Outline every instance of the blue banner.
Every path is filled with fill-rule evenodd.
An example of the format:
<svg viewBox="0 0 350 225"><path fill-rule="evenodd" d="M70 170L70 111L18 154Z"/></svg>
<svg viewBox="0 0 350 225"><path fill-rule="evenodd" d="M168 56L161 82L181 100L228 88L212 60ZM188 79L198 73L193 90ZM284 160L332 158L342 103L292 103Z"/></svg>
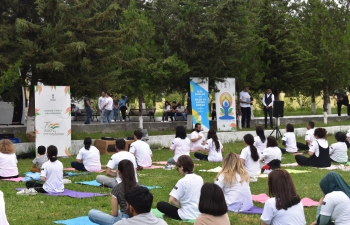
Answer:
<svg viewBox="0 0 350 225"><path fill-rule="evenodd" d="M209 106L208 81L208 78L191 78L190 85L191 96L192 112L192 118L193 126L197 123L203 124L202 125L202 130L207 132L210 128L210 124L209 119L210 115Z"/></svg>

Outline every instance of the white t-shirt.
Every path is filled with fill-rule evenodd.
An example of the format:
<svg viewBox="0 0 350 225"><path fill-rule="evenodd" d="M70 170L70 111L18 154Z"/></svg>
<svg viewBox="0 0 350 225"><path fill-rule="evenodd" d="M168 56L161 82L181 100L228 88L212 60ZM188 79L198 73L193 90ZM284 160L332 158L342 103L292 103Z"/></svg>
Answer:
<svg viewBox="0 0 350 225"><path fill-rule="evenodd" d="M120 161L125 160L129 160L133 163L134 167L135 173L136 182L138 182L137 174L136 170L137 166L135 158L135 156L129 152L125 151L120 151L112 155L111 159L108 162L106 166L111 169L118 169L118 165ZM122 182L121 177L120 179L118 172L116 178L117 183L118 183Z"/></svg>
<svg viewBox="0 0 350 225"><path fill-rule="evenodd" d="M239 95L240 95L240 100L245 101L243 102L248 102L252 101L250 99L251 97L249 93L247 92L241 91ZM240 103L240 107L250 107L250 104L246 103Z"/></svg>
<svg viewBox="0 0 350 225"><path fill-rule="evenodd" d="M228 185L223 182L224 178L224 174L220 174L218 178L215 182L218 186L220 186L224 193L225 198L227 206L231 205L233 203L242 203L242 208L241 206L240 211L242 211L249 210L253 205L252 197L250 188L249 183L245 182L240 183L241 179L240 174L236 174L236 183L233 183L232 186Z"/></svg>
<svg viewBox="0 0 350 225"><path fill-rule="evenodd" d="M168 105L166 106L164 111L166 112L170 112L171 111L171 107L172 106Z"/></svg>
<svg viewBox="0 0 350 225"><path fill-rule="evenodd" d="M113 99L111 97L107 97L104 104L108 103L107 104L105 108L107 110L113 110Z"/></svg>
<svg viewBox="0 0 350 225"><path fill-rule="evenodd" d="M100 171L101 169L100 155L100 151L94 146L90 146L90 149L88 150L85 149L85 147L81 148L76 158L77 159L82 161L87 171L93 172Z"/></svg>
<svg viewBox="0 0 350 225"><path fill-rule="evenodd" d="M201 214L198 209L199 200L202 186L203 186L204 182L201 176L191 173L192 174L187 174L181 179L177 182L175 186L170 193L170 196L174 197L179 201L181 206L178 210L179 217L183 220L190 220L195 219Z"/></svg>
<svg viewBox="0 0 350 225"><path fill-rule="evenodd" d="M98 104L100 111L102 109L105 103L106 99L106 98L101 96L102 97L99 97Z"/></svg>
<svg viewBox="0 0 350 225"><path fill-rule="evenodd" d="M350 200L349 198L344 192L340 191L334 191L326 195L321 206L320 214L326 216L330 216L332 221L337 225L348 225L350 220L350 210L349 206L350 204Z"/></svg>
<svg viewBox="0 0 350 225"><path fill-rule="evenodd" d="M275 159L280 160L281 162L282 154L282 153L279 147L275 146L277 147L269 147L265 149L261 157L262 160L264 160L264 165L268 164L270 162Z"/></svg>
<svg viewBox="0 0 350 225"><path fill-rule="evenodd" d="M208 149L208 161L211 162L221 162L223 158L222 156L222 152L223 146L222 144L218 139L219 143L220 147L219 147L218 151L217 151L215 143L212 139L208 139L206 142L205 147L205 149Z"/></svg>
<svg viewBox="0 0 350 225"><path fill-rule="evenodd" d="M309 148L311 147L311 143L316 140L314 136L314 133L315 129L309 129L311 130L307 130L305 136L305 141L310 141Z"/></svg>
<svg viewBox="0 0 350 225"><path fill-rule="evenodd" d="M314 153L317 158L319 155L319 145L324 148L327 148L328 146L328 141L322 138L320 139L318 139L311 143L311 145L309 151Z"/></svg>
<svg viewBox="0 0 350 225"><path fill-rule="evenodd" d="M281 140L286 142L286 151L292 153L296 153L297 151L296 138L294 132L286 132Z"/></svg>
<svg viewBox="0 0 350 225"><path fill-rule="evenodd" d="M263 222L269 225L305 225L306 223L303 206L301 202L291 207L286 210L283 209L279 210L276 209L276 201L274 197L269 199L265 202L263 212L260 218Z"/></svg>
<svg viewBox="0 0 350 225"><path fill-rule="evenodd" d="M190 145L191 141L186 137L185 139L177 138L175 138L172 142L171 146L170 147L171 150L174 150L175 156L174 154L174 159L176 163L178 159L181 155L190 155Z"/></svg>
<svg viewBox="0 0 350 225"><path fill-rule="evenodd" d="M346 163L348 160L347 150L347 146L345 142L337 142L332 144L329 149L330 158L335 161L341 163Z"/></svg>
<svg viewBox="0 0 350 225"><path fill-rule="evenodd" d="M129 152L135 155L136 161L139 166L146 167L151 167L152 165L152 157L151 159L152 152L149 145L145 142L140 140L137 140L131 144Z"/></svg>
<svg viewBox="0 0 350 225"><path fill-rule="evenodd" d="M245 160L244 165L245 169L246 169L250 176L258 176L260 173L261 172L259 160L255 161L252 159L251 155L250 146L247 146L241 151L240 158Z"/></svg>
<svg viewBox="0 0 350 225"><path fill-rule="evenodd" d="M348 142L350 143L350 130L348 130L348 133L346 135L349 140Z"/></svg>
<svg viewBox="0 0 350 225"><path fill-rule="evenodd" d="M0 176L3 177L10 177L19 175L17 164L17 158L15 153L11 154L4 154L0 152Z"/></svg>
<svg viewBox="0 0 350 225"><path fill-rule="evenodd" d="M9 225L9 223L8 223L5 211L5 205L4 196L2 191L0 191L0 224L3 225Z"/></svg>
<svg viewBox="0 0 350 225"><path fill-rule="evenodd" d="M202 144L203 140L204 142L205 140L204 136L202 132L193 131L190 136L191 140L194 139L198 138L200 135L202 138L194 142L191 141L191 150L199 150L204 149L204 146Z"/></svg>
<svg viewBox="0 0 350 225"><path fill-rule="evenodd" d="M63 176L63 165L58 159L54 162L48 161L43 164L41 170L41 177L45 177L46 179L45 184L44 182L43 188L46 192L51 193L60 193L64 191Z"/></svg>
<svg viewBox="0 0 350 225"><path fill-rule="evenodd" d="M257 149L260 156L262 153L266 148L267 143L267 139L265 139L265 142L262 142L259 136L255 136L257 137L254 137L254 144L253 144Z"/></svg>

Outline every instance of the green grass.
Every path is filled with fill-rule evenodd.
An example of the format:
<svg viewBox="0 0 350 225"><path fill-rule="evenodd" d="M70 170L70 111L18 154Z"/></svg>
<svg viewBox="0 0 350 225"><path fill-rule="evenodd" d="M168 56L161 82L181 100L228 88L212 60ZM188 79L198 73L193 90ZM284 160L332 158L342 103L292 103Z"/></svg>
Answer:
<svg viewBox="0 0 350 225"><path fill-rule="evenodd" d="M17 183L0 181L0 190L4 191L6 206L6 212L10 225L22 225L53 224L53 220L62 220L86 215L90 209L95 208L103 211L107 213L111 212L110 197L99 197L84 199L75 199L67 197L51 197L40 194L33 196L16 196L15 187L25 187L24 183ZM158 201L167 201L169 197L170 192L177 180L181 178L180 174L175 170L168 171L161 169L147 170L139 172L139 182L144 185L159 185L163 188L151 190L154 196L153 208ZM321 179L329 171L309 168L293 167L293 169L306 169L313 172L301 174L292 174L293 179L300 197L308 197L318 201L322 194L318 184ZM73 184L67 184L66 188L79 191L99 192L108 194L111 189L99 187L93 187L75 184L74 181L94 180L97 174L95 174L75 177L71 177ZM260 224L259 215L249 215L229 213L231 224ZM196 161L194 162L201 165L195 167L195 172L204 178L204 182L213 182L217 174L213 173L199 172L200 169L209 169L222 165L219 163L200 162ZM250 184L252 194L267 193L267 179L265 178ZM166 160L174 154L166 150L153 150L154 161L162 161ZM224 155L230 152L234 152L239 153L244 146L242 142L224 144L225 151ZM316 207L304 208L307 224L309 224L315 219ZM29 170L31 163L31 159L29 160L19 160L18 165L21 174ZM282 163L290 163L295 162L293 155L283 155ZM76 159L73 157L60 159L65 167L70 167L70 162ZM105 165L109 159L109 155L101 155L101 163ZM171 225L187 223L166 219L167 223ZM349 184L350 179L345 172L338 171ZM332 135L328 139L330 144L335 141ZM256 206L263 207L263 204L258 203L254 203ZM297 140L303 142L302 137Z"/></svg>

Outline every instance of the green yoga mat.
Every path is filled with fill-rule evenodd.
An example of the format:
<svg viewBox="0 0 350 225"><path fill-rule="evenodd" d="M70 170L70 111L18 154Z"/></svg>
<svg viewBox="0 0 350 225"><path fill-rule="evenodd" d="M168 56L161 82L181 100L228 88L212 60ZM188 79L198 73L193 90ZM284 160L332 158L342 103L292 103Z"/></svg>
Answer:
<svg viewBox="0 0 350 225"><path fill-rule="evenodd" d="M153 209L151 209L151 211L153 214L155 216L159 218L162 218L163 220L163 216L164 214L157 209L155 208ZM183 220L184 222L193 223L196 221L194 220ZM172 220L177 221L179 220L175 220L174 219Z"/></svg>

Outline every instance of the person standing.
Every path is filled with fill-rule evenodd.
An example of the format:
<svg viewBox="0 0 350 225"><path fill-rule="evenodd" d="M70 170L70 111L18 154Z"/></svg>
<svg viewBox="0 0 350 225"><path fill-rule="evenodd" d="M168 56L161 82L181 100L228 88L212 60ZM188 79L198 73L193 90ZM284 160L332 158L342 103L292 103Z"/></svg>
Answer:
<svg viewBox="0 0 350 225"><path fill-rule="evenodd" d="M249 93L248 94L249 89L248 87L244 87L244 88L240 93L240 98L239 100L242 114L241 125L242 123L242 128L245 128L245 122L247 126L247 128L250 128L251 110L251 105L250 107L251 101L251 97Z"/></svg>
<svg viewBox="0 0 350 225"><path fill-rule="evenodd" d="M173 121L173 117L174 117L176 113L177 105L176 101L173 101L171 107L171 112L169 113L171 121Z"/></svg>
<svg viewBox="0 0 350 225"><path fill-rule="evenodd" d="M102 97L99 97L98 101L98 105L100 112L100 123L103 123L105 119L105 112L103 108L104 107L106 98L105 97L106 93L105 95L105 91L102 91L101 96Z"/></svg>
<svg viewBox="0 0 350 225"><path fill-rule="evenodd" d="M332 97L333 97L334 101L335 99L337 103L337 110L338 116L341 116L341 109L342 105L348 106L347 107L347 111L348 117L350 114L349 109L350 108L349 105L348 95L347 97L346 93L342 93L339 91L335 91Z"/></svg>
<svg viewBox="0 0 350 225"><path fill-rule="evenodd" d="M85 124L90 124L90 119L92 115L93 107L92 109L90 98L86 95L84 98L84 105L86 113L86 119L84 123Z"/></svg>
<svg viewBox="0 0 350 225"><path fill-rule="evenodd" d="M264 94L262 102L263 102L264 108L263 108L265 120L265 130L267 127L267 114L269 114L270 124L271 128L273 128L273 123L272 114L273 108L274 96L271 89L267 89L267 92Z"/></svg>
<svg viewBox="0 0 350 225"><path fill-rule="evenodd" d="M119 105L122 116L122 121L125 121L126 117L126 112L127 108L126 106L126 102L128 98L125 94L125 96L123 95L119 102Z"/></svg>
<svg viewBox="0 0 350 225"><path fill-rule="evenodd" d="M105 103L103 107L105 118L107 123L110 124L111 122L112 117L113 103L113 99L111 98L109 93L106 93L105 98Z"/></svg>
<svg viewBox="0 0 350 225"><path fill-rule="evenodd" d="M115 98L113 102L113 114L115 122L119 121L120 119L120 112L118 96L116 95L115 94Z"/></svg>

